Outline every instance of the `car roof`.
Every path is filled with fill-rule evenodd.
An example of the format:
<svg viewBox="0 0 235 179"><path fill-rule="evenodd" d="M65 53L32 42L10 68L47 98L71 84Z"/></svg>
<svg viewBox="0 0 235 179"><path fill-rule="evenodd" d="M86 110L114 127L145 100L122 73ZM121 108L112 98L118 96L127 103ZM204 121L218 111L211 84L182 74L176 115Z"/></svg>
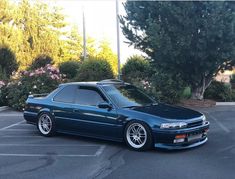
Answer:
<svg viewBox="0 0 235 179"><path fill-rule="evenodd" d="M120 80L112 79L108 79L106 80L98 81L82 82L72 82L60 84L60 86L69 85L76 85L91 86L103 85L110 84L129 84L127 83L126 83Z"/></svg>

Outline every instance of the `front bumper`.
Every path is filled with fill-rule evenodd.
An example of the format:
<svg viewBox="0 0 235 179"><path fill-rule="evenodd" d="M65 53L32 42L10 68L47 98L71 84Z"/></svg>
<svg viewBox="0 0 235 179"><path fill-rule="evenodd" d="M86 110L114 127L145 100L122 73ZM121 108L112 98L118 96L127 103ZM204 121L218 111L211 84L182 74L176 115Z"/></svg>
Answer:
<svg viewBox="0 0 235 179"><path fill-rule="evenodd" d="M180 129L163 129L153 130L154 144L155 147L159 148L170 149L168 150L175 149L185 149L195 147L203 144L208 140L207 136L207 132L209 128L209 123L207 120L206 123L203 125L190 128ZM177 135L184 135L186 136L182 142L179 142L175 143L174 140L175 140ZM196 135L201 136L190 141L190 136L196 136Z"/></svg>

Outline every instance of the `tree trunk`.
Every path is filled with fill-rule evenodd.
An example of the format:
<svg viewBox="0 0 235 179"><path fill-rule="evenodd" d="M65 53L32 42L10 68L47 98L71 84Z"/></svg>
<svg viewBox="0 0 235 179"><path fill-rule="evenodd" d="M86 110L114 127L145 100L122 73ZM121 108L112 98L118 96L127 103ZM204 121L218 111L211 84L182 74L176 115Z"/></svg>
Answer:
<svg viewBox="0 0 235 179"><path fill-rule="evenodd" d="M192 97L190 98L194 99L201 100L204 98L204 93L205 91L202 86L200 87L196 87L196 88L192 90Z"/></svg>
<svg viewBox="0 0 235 179"><path fill-rule="evenodd" d="M211 83L212 79L212 77L210 77L203 75L201 82L199 85L192 88L192 97L191 97L192 99L203 100L204 98L204 93L207 88Z"/></svg>

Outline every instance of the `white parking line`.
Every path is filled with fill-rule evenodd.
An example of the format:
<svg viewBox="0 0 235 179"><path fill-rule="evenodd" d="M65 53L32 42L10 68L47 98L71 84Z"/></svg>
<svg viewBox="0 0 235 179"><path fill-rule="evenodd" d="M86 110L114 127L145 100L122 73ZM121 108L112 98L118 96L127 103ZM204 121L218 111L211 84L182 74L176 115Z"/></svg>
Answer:
<svg viewBox="0 0 235 179"><path fill-rule="evenodd" d="M36 138L34 137L38 138L36 137L41 138L45 138L45 137L38 135L37 137L36 135L30 136L25 136L15 135L17 136L13 135L5 135L1 136L0 134L0 137L5 138Z"/></svg>
<svg viewBox="0 0 235 179"><path fill-rule="evenodd" d="M3 146L17 146L32 147L97 147L101 146L102 147L101 145L93 145L87 144L83 145L79 144L68 144L70 145L66 144L67 145L63 144L65 145L61 144L10 144L4 143L6 144L1 143L0 146L0 147Z"/></svg>
<svg viewBox="0 0 235 179"><path fill-rule="evenodd" d="M26 132L24 131L29 132L35 132L37 130L29 129L4 129L4 131L19 131ZM0 131L1 131L1 130L0 129Z"/></svg>
<svg viewBox="0 0 235 179"><path fill-rule="evenodd" d="M20 157L45 157L49 156L64 157L96 157L95 153L94 155L84 155L80 154L82 155L78 154L70 155L71 154L66 155L68 154L54 154L56 155L50 154L14 154L0 153L0 156L4 156L9 157L9 156Z"/></svg>
<svg viewBox="0 0 235 179"><path fill-rule="evenodd" d="M0 153L0 156L4 156L8 157L12 156L13 157L46 157L50 156L61 157L96 157L100 156L103 152L105 148L105 145L102 145L96 152L95 154L30 154L14 153ZM0 144L0 146L64 146L62 147L67 146L67 147L74 146L82 146L86 147L90 146L99 146L97 145L32 145L26 144L28 145L16 144Z"/></svg>
<svg viewBox="0 0 235 179"><path fill-rule="evenodd" d="M95 156L98 156L102 154L106 146L104 145L100 147L98 151L97 149L97 153L96 151Z"/></svg>
<svg viewBox="0 0 235 179"><path fill-rule="evenodd" d="M15 123L11 125L1 128L0 131L2 131L10 128L14 126L16 126L26 121L21 121L16 123Z"/></svg>
<svg viewBox="0 0 235 179"><path fill-rule="evenodd" d="M18 124L18 126L33 126L30 124L25 123L22 123Z"/></svg>
<svg viewBox="0 0 235 179"><path fill-rule="evenodd" d="M23 117L23 114L19 113L21 114L15 113L17 114L0 114L0 117Z"/></svg>
<svg viewBox="0 0 235 179"><path fill-rule="evenodd" d="M204 112L204 113L208 114L209 117L214 120L217 124L218 125L220 126L222 130L223 130L227 133L228 133L232 132L224 125L215 117L208 112Z"/></svg>

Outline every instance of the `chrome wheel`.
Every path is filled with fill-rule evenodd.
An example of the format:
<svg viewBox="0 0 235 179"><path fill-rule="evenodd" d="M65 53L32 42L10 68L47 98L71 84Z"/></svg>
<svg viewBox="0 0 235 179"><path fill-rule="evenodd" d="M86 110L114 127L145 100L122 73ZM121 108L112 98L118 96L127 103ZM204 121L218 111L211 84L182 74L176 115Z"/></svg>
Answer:
<svg viewBox="0 0 235 179"><path fill-rule="evenodd" d="M39 119L38 123L38 127L40 131L43 135L48 135L50 132L52 128L52 121L49 115L45 114L44 114L40 116Z"/></svg>
<svg viewBox="0 0 235 179"><path fill-rule="evenodd" d="M138 149L144 146L147 140L147 134L146 130L143 125L142 125L139 123L134 123L130 125L127 130L126 134L126 138L128 142L131 147Z"/></svg>

